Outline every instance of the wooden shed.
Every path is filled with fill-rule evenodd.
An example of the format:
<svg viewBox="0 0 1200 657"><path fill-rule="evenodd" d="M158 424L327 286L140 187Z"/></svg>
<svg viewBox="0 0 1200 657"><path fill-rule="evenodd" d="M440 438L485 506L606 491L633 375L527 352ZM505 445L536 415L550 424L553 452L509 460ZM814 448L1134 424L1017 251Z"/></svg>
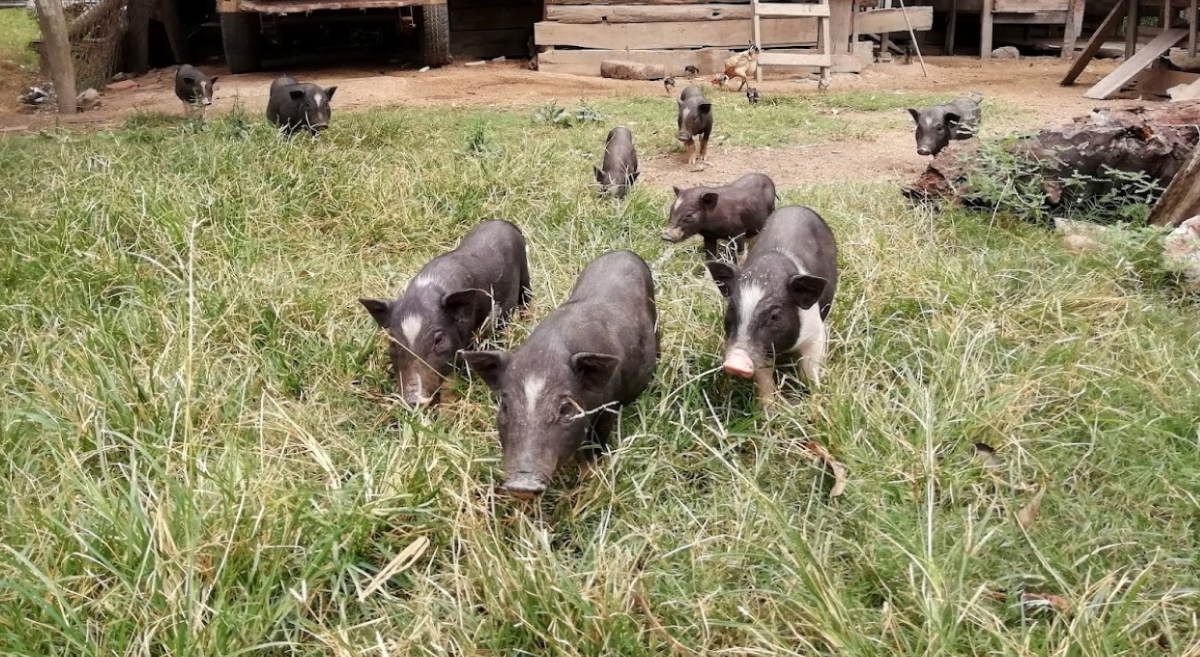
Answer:
<svg viewBox="0 0 1200 657"><path fill-rule="evenodd" d="M545 20L535 26L539 71L598 76L601 61L614 58L664 66L670 75L683 74L686 66L696 66L705 74L721 71L724 60L734 51L743 51L752 41L765 51L760 63L774 62L789 70L813 69L789 63L825 60L834 71L857 72L871 57L872 45L858 38L859 34L906 31L909 24L915 31L930 30L933 20L932 7L878 8L875 0L866 6L859 0L820 0L816 2L725 0L719 3L698 0L545 0Z"/></svg>
<svg viewBox="0 0 1200 657"><path fill-rule="evenodd" d="M450 37L451 51L457 61L468 61L499 56L518 57L529 57L535 24L543 18L543 0L448 0L450 23Z"/></svg>

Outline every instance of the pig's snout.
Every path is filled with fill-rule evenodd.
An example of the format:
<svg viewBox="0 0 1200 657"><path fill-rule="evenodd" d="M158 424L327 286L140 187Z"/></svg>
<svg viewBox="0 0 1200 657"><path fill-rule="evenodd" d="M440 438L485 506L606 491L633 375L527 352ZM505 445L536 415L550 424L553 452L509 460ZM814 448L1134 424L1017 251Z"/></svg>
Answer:
<svg viewBox="0 0 1200 657"><path fill-rule="evenodd" d="M406 391L403 397L404 402L409 406L415 408L425 407L431 404L434 398L433 395L426 396L421 394L420 391Z"/></svg>
<svg viewBox="0 0 1200 657"><path fill-rule="evenodd" d="M507 494L515 498L528 501L533 499L545 492L546 487L541 478L532 473L524 472L519 472L507 479L502 488Z"/></svg>
<svg viewBox="0 0 1200 657"><path fill-rule="evenodd" d="M677 135L677 139L682 142L688 142L692 141L693 135L685 131L680 131Z"/></svg>
<svg viewBox="0 0 1200 657"><path fill-rule="evenodd" d="M743 349L733 349L727 355L723 364L723 370L727 373L744 378L752 378L754 374L755 369L753 361L749 354Z"/></svg>
<svg viewBox="0 0 1200 657"><path fill-rule="evenodd" d="M921 146L923 147L918 147L917 151L919 155L923 156L927 156L931 155L931 151L929 148Z"/></svg>
<svg viewBox="0 0 1200 657"><path fill-rule="evenodd" d="M662 232L661 237L662 240L669 243L674 243L680 241L682 237L679 231L674 229L667 229Z"/></svg>

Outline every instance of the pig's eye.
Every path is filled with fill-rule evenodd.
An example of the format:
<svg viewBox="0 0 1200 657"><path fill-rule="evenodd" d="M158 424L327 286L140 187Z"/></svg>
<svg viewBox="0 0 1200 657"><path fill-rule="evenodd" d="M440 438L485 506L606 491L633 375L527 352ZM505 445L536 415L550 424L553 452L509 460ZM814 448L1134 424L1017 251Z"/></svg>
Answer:
<svg viewBox="0 0 1200 657"><path fill-rule="evenodd" d="M781 308L777 306L771 308L768 314L767 319L768 323L775 324L781 321L783 317Z"/></svg>
<svg viewBox="0 0 1200 657"><path fill-rule="evenodd" d="M438 331L433 336L433 345L436 350L441 351L445 351L449 346L449 341L447 336L443 331Z"/></svg>
<svg viewBox="0 0 1200 657"><path fill-rule="evenodd" d="M575 418L579 413L579 411L574 403L569 400L565 400L560 404L559 413L560 420L570 420Z"/></svg>

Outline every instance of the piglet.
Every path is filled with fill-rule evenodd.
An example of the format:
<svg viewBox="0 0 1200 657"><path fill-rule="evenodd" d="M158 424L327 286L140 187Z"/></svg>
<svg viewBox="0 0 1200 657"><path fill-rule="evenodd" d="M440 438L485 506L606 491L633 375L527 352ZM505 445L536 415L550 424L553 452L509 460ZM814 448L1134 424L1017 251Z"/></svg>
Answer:
<svg viewBox="0 0 1200 657"><path fill-rule="evenodd" d="M702 161L706 160L707 145L713 128L713 119L712 104L704 97L701 89L695 85L690 85L683 90L678 101L678 114L677 118L678 132L677 139L686 144L690 164L696 164L697 158ZM698 137L699 143L699 151L697 156L695 141Z"/></svg>
<svg viewBox="0 0 1200 657"><path fill-rule="evenodd" d="M919 110L910 108L908 111L916 123L915 132L918 154L924 156L931 155L936 156L953 140L966 140L976 135L980 127L981 113L978 101L967 97L961 97L948 104L938 105Z"/></svg>
<svg viewBox="0 0 1200 657"><path fill-rule="evenodd" d="M185 106L185 112L189 112L198 104L205 106L210 106L212 102L215 83L219 80L217 76L209 76L198 69L188 64L183 64L177 70L175 78L175 93L177 97Z"/></svg>
<svg viewBox="0 0 1200 657"><path fill-rule="evenodd" d="M468 367L500 395L497 420L506 478L502 488L515 497L528 500L545 491L549 481L588 439L605 447L618 418L617 407L634 402L652 379L658 352L654 287L650 270L640 256L627 251L612 251L593 260L580 275L567 302L545 317L518 351L510 355L500 351L463 352Z"/></svg>
<svg viewBox="0 0 1200 657"><path fill-rule="evenodd" d="M397 300L359 299L381 328L387 331L390 342L390 356L396 387L410 406L423 406L432 402L442 383L452 372L457 353L469 344L496 309L500 320L506 318L516 306L527 304L531 295L525 240L519 229L507 221L493 220L481 224L466 234L457 248L435 258L425 265Z"/></svg>
<svg viewBox="0 0 1200 657"><path fill-rule="evenodd" d="M602 191L610 193L623 200L628 191L635 183L639 175L637 156L631 133L625 126L614 127L608 134L605 143L605 151L601 167L594 167L595 178Z"/></svg>
<svg viewBox="0 0 1200 657"><path fill-rule="evenodd" d="M773 372L776 355L799 352L804 378L813 386L819 386L821 366L825 357L827 340L826 319L830 312L838 280L837 249L834 236L825 221L811 209L799 206L784 206L773 213L748 254L742 270L723 262L709 261L707 267L722 295L728 299L724 322L726 340L723 370L742 378L754 378L759 398L767 409L771 409L774 390Z"/></svg>
<svg viewBox="0 0 1200 657"><path fill-rule="evenodd" d="M775 208L776 188L771 178L763 174L753 173L743 175L732 183L721 187L695 187L685 190L674 186L675 200L670 210L669 224L660 237L667 242L676 244L698 233L703 239L707 259L717 259L718 239L733 239L738 253L743 251L745 238L752 238L759 233Z"/></svg>
<svg viewBox="0 0 1200 657"><path fill-rule="evenodd" d="M289 136L302 129L316 135L328 127L331 116L330 103L338 86L324 88L308 83L300 83L293 78L285 76L276 79L271 85L266 113L268 120L278 126Z"/></svg>

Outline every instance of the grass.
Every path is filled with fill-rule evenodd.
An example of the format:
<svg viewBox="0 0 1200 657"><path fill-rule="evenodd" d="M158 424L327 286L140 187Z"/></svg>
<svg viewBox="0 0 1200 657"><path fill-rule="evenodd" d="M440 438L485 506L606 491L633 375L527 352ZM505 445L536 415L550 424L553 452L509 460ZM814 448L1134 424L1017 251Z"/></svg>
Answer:
<svg viewBox="0 0 1200 657"><path fill-rule="evenodd" d="M834 342L823 389L807 394L787 367L782 413L768 421L756 409L749 386L717 373L722 302L703 272L697 244L666 246L658 240L669 190L639 185L624 204L595 197L590 167L611 124L637 122L645 155L672 149L673 109L656 99L597 102L608 121L567 128L535 123L528 112L399 109L339 115L323 140L282 143L260 120L233 113L207 125L142 115L115 132L59 133L0 141L0 432L0 653L15 655L871 655L1196 655L1200 647L1200 432L1200 308L1119 260L1069 256L1044 229L1017 221L909 207L891 184L864 182L781 190L785 201L815 207L839 237L843 279L831 320ZM583 264L609 248L635 249L656 272L663 349L653 387L621 417L619 446L587 474L568 469L541 502L527 505L492 494L501 472L492 403L483 383L459 379L454 398L430 413L409 413L392 398L382 338L355 299L393 293L427 260L485 217L509 217L527 233L536 299L530 315L487 342L513 349L566 294ZM812 116L797 101L725 116L746 144L855 135L861 116ZM830 479L807 457L806 440L825 445L849 470L847 493L830 501ZM367 596L368 583L398 557L400 570ZM974 454L979 441L996 448L997 467L987 467ZM1035 595L1059 596L1069 611L1046 610Z"/></svg>
<svg viewBox="0 0 1200 657"><path fill-rule="evenodd" d="M38 38L40 31L35 17L25 9L0 9L0 61L7 65L21 66L34 69L37 65L37 54L29 49L30 42Z"/></svg>

